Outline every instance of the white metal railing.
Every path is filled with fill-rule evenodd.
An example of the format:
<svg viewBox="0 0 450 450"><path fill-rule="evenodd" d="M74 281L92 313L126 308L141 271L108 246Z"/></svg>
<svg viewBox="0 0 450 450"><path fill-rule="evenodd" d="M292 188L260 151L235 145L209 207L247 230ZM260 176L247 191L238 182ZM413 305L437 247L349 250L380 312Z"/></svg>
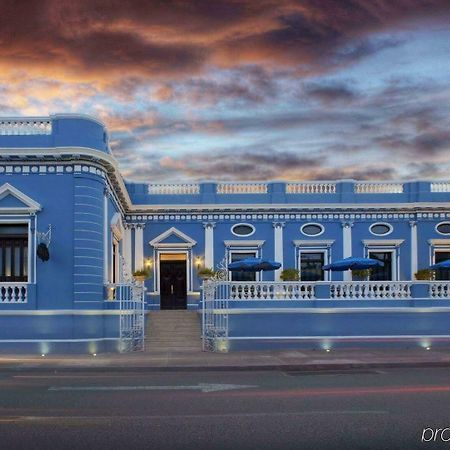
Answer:
<svg viewBox="0 0 450 450"><path fill-rule="evenodd" d="M330 285L330 299L386 299L411 298L411 282L393 282L389 281L383 282L366 281L360 282L353 281L351 282L332 282Z"/></svg>
<svg viewBox="0 0 450 450"><path fill-rule="evenodd" d="M359 182L354 184L354 192L358 194L373 194L386 193L390 194L399 193L404 193L404 187L403 183L373 182Z"/></svg>
<svg viewBox="0 0 450 450"><path fill-rule="evenodd" d="M52 123L50 119L46 118L40 119L27 119L23 120L17 119L0 119L0 135L50 135L52 132Z"/></svg>
<svg viewBox="0 0 450 450"><path fill-rule="evenodd" d="M450 182L432 182L430 185L430 191L433 192L437 193L441 192L446 193L450 192Z"/></svg>
<svg viewBox="0 0 450 450"><path fill-rule="evenodd" d="M228 298L225 290L226 286L222 282L205 281L202 287L202 345L203 351L227 351L228 339Z"/></svg>
<svg viewBox="0 0 450 450"><path fill-rule="evenodd" d="M309 183L286 183L286 193L289 194L332 194L336 193L336 183L332 182L313 182Z"/></svg>
<svg viewBox="0 0 450 450"><path fill-rule="evenodd" d="M119 302L120 317L119 322L120 348L121 352L144 350L145 325L144 306L144 288L143 283L119 283L117 284L111 284L107 285L108 295L108 300Z"/></svg>
<svg viewBox="0 0 450 450"><path fill-rule="evenodd" d="M216 193L219 194L266 194L268 191L268 183L217 183L216 188Z"/></svg>
<svg viewBox="0 0 450 450"><path fill-rule="evenodd" d="M148 184L148 194L157 195L191 195L200 193L200 185L197 183L191 183L187 184Z"/></svg>
<svg viewBox="0 0 450 450"><path fill-rule="evenodd" d="M431 282L429 286L429 295L431 298L435 298L450 299L450 282Z"/></svg>
<svg viewBox="0 0 450 450"><path fill-rule="evenodd" d="M0 285L0 303L27 303L28 297L28 283L3 283L3 281Z"/></svg>

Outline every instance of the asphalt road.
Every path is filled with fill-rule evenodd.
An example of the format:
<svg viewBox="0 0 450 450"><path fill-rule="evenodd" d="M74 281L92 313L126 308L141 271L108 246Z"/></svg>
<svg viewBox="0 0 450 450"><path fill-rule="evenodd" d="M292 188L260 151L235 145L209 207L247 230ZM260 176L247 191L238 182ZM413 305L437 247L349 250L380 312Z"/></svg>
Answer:
<svg viewBox="0 0 450 450"><path fill-rule="evenodd" d="M111 372L107 370L91 372L46 372L30 371L0 372L0 449L141 449L285 449L385 449L450 448L450 429L436 433L430 429L450 427L450 369L435 368L431 369L404 369L324 373L254 372Z"/></svg>

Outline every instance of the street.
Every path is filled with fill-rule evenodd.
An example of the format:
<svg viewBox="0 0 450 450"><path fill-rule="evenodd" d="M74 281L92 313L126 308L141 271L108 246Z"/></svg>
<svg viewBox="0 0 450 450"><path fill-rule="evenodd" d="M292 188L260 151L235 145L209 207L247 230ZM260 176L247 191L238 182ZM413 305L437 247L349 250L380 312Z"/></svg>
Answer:
<svg viewBox="0 0 450 450"><path fill-rule="evenodd" d="M450 433L433 436L431 429L450 427L450 368L394 369L304 373L300 372L265 371L228 372L222 371L188 372L116 372L107 370L50 372L26 370L0 372L0 444L3 449L27 448L70 449L90 448L97 449L131 449L135 448L182 449L224 448L235 449L295 448L316 449L449 448ZM426 442L421 443L424 428L430 428L424 435Z"/></svg>

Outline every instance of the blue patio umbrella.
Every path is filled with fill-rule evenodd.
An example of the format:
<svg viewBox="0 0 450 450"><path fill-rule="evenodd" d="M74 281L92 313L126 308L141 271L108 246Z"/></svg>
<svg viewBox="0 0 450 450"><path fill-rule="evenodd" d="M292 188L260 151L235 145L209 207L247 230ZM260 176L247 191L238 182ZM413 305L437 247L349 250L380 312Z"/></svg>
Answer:
<svg viewBox="0 0 450 450"><path fill-rule="evenodd" d="M445 260L439 263L434 264L430 266L430 269L450 269L450 259L446 260Z"/></svg>
<svg viewBox="0 0 450 450"><path fill-rule="evenodd" d="M338 271L355 270L363 270L372 268L376 267L380 267L384 266L384 263L378 260L369 258L355 257L349 257L323 266L324 270Z"/></svg>
<svg viewBox="0 0 450 450"><path fill-rule="evenodd" d="M259 258L248 258L237 261L228 264L228 270L231 271L253 272L266 271L271 271L279 269L281 267L281 263L276 262Z"/></svg>

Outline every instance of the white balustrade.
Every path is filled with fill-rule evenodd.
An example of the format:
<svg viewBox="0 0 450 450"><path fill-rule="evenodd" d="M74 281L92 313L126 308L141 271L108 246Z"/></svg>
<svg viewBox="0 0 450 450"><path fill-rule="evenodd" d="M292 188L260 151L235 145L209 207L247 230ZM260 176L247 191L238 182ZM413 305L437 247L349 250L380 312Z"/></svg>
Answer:
<svg viewBox="0 0 450 450"><path fill-rule="evenodd" d="M315 298L315 294L314 283L286 282L219 282L216 291L220 298L226 298L230 300L310 300Z"/></svg>
<svg viewBox="0 0 450 450"><path fill-rule="evenodd" d="M441 192L446 193L450 192L450 182L432 182L430 185L430 191L434 193L439 193Z"/></svg>
<svg viewBox="0 0 450 450"><path fill-rule="evenodd" d="M346 299L359 299L363 300L374 299L406 299L411 298L411 282L357 282L353 281L351 282L335 282L330 284L330 298L339 300Z"/></svg>
<svg viewBox="0 0 450 450"><path fill-rule="evenodd" d="M50 119L21 120L15 119L0 119L0 135L50 135L52 132L52 123Z"/></svg>
<svg viewBox="0 0 450 450"><path fill-rule="evenodd" d="M429 296L433 299L450 299L450 282L432 282L429 286Z"/></svg>
<svg viewBox="0 0 450 450"><path fill-rule="evenodd" d="M196 183L192 183L188 184L148 184L148 193L152 195L194 195L200 193L200 185Z"/></svg>
<svg viewBox="0 0 450 450"><path fill-rule="evenodd" d="M336 183L330 182L316 182L312 183L286 183L286 193L289 194L332 194L336 193Z"/></svg>
<svg viewBox="0 0 450 450"><path fill-rule="evenodd" d="M354 184L355 193L360 194L376 194L385 193L389 194L402 193L404 192L404 187L403 183L383 183L377 182L373 183L369 182L365 183L366 182L359 182Z"/></svg>
<svg viewBox="0 0 450 450"><path fill-rule="evenodd" d="M268 183L218 183L216 189L216 194L266 194L268 191Z"/></svg>
<svg viewBox="0 0 450 450"><path fill-rule="evenodd" d="M27 303L27 293L28 295L27 287L27 283L0 283L0 303L16 304L19 303Z"/></svg>

